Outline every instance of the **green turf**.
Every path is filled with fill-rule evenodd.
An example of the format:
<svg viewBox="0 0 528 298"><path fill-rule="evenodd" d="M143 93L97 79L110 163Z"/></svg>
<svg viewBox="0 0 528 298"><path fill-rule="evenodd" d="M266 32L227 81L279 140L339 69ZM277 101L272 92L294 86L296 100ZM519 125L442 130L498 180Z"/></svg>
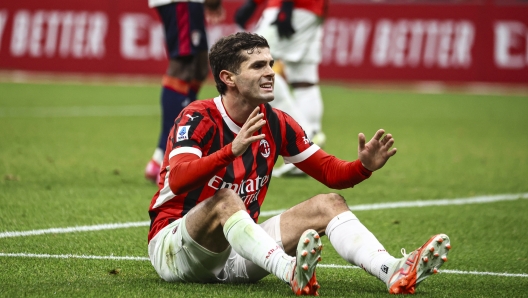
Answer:
<svg viewBox="0 0 528 298"><path fill-rule="evenodd" d="M143 178L143 169L156 144L159 126L159 88L155 86L108 86L21 84L0 83L0 233L89 225L148 221L147 209L156 188ZM459 198L528 192L528 135L528 97L454 94L420 94L401 92L362 90L327 85L322 88L325 106L323 127L328 139L325 150L343 159L354 160L357 156L357 134L362 131L369 139L378 128L383 128L394 135L398 152L383 169L355 188L339 191L351 205L391 202ZM442 273L427 280L417 290L418 296L437 297L528 297L528 199L492 203L436 207L386 209L354 212L395 257L403 246L408 252L420 245L433 233L444 232L451 236L453 248L442 270L521 274L513 277L503 276ZM288 287L273 277L248 285L220 285L172 284L161 281L147 260L118 260L68 259L0 256L0 297L33 296L90 297L286 297L291 296ZM0 254L20 253L44 255L130 256L145 258L147 226L111 230L0 238ZM388 295L383 284L360 269L324 268L318 270L321 297L376 297ZM332 191L309 177L273 179L263 210L285 209L318 193ZM324 237L323 264L349 265L340 258ZM208 84L201 93L201 97L216 96L214 88Z"/></svg>

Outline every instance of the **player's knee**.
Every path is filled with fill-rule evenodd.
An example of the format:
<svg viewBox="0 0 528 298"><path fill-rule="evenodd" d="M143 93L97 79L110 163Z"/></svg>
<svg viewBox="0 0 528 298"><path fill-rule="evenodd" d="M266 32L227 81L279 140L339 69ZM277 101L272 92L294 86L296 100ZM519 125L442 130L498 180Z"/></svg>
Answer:
<svg viewBox="0 0 528 298"><path fill-rule="evenodd" d="M220 212L225 210L232 209L234 206L236 210L241 208L246 209L240 197L234 190L227 188L222 188L216 192L214 196L209 200L214 204L216 209Z"/></svg>
<svg viewBox="0 0 528 298"><path fill-rule="evenodd" d="M342 212L349 210L346 201L344 197L336 193L328 193L318 197L318 202L317 206L319 210L330 217L332 217Z"/></svg>

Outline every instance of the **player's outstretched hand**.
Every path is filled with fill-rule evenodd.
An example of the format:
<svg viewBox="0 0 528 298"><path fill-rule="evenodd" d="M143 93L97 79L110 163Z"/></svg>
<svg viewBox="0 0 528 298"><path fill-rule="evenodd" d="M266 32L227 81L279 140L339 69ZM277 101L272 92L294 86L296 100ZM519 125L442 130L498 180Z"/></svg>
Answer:
<svg viewBox="0 0 528 298"><path fill-rule="evenodd" d="M266 122L263 118L264 117L263 113L259 113L260 110L258 106L253 111L248 118L242 127L239 133L233 141L232 146L232 151L235 156L241 156L253 142L263 139L265 136L265 134L254 135L254 133L264 126Z"/></svg>
<svg viewBox="0 0 528 298"><path fill-rule="evenodd" d="M393 139L391 134L387 134L384 136L385 132L383 129L379 129L368 143L365 143L365 137L363 133L360 133L358 136L359 141L358 152L358 156L364 167L371 171L375 171L383 167L384 165L390 157L396 154L397 149L395 148L391 149L394 143L394 139Z"/></svg>

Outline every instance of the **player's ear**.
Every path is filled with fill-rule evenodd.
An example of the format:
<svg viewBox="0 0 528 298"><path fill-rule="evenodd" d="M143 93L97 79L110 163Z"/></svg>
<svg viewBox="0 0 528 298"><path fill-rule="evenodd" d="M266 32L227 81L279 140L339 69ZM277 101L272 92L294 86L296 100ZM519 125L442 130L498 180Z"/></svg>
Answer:
<svg viewBox="0 0 528 298"><path fill-rule="evenodd" d="M234 80L235 74L226 70L222 70L219 75L220 80L225 83L228 87L233 87L235 86L235 82Z"/></svg>

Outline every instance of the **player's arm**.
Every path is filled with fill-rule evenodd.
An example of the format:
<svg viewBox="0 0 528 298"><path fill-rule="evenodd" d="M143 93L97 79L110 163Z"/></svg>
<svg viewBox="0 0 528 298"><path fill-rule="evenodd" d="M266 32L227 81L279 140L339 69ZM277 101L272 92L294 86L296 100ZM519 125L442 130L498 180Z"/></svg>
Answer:
<svg viewBox="0 0 528 298"><path fill-rule="evenodd" d="M263 118L263 114L259 112L258 106L250 115L233 141L233 142L219 150L205 157L201 158L201 151L195 147L181 147L172 151L169 157L170 170L169 177L169 185L172 192L177 195L190 191L197 188L206 183L218 172L244 153L251 144L264 138L264 134L253 135L267 123Z"/></svg>
<svg viewBox="0 0 528 298"><path fill-rule="evenodd" d="M208 156L201 158L201 152L194 147L180 147L172 152L176 151L174 156L170 157L169 164L170 164L169 181L169 186L172 192L177 195L185 193L195 189L206 183L216 173L232 162L236 157L232 151L232 143L228 145ZM193 153L183 153L184 152L195 152ZM177 152L181 148L181 153Z"/></svg>
<svg viewBox="0 0 528 298"><path fill-rule="evenodd" d="M372 172L364 167L358 158L358 160L350 162L339 159L334 156L327 153L321 149L320 149L313 154L313 155L301 162L295 164L298 168L318 181L330 188L337 189L343 189L353 187L371 176Z"/></svg>
<svg viewBox="0 0 528 298"><path fill-rule="evenodd" d="M336 189L342 189L352 187L357 184L370 177L373 171L377 170L383 167L387 160L396 153L396 148L390 149L394 143L391 133L384 136L384 130L380 129L368 143L365 143L365 137L361 132L358 137L359 141L358 152L359 159L352 162L341 160L321 150L316 151L313 155L303 161L295 164L300 169L328 187Z"/></svg>

